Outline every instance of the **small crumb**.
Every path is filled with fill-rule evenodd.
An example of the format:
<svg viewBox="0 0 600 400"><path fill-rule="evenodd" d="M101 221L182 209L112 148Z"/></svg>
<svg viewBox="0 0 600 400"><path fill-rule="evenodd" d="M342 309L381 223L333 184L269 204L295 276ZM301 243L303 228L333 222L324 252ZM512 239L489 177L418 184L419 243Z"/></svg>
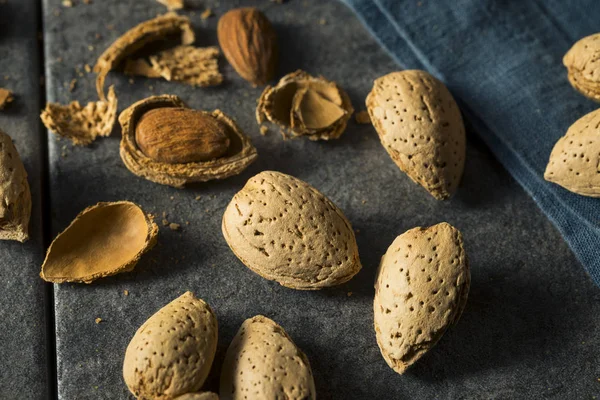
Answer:
<svg viewBox="0 0 600 400"><path fill-rule="evenodd" d="M260 134L264 136L268 133L268 127L263 125L261 126L260 127Z"/></svg>
<svg viewBox="0 0 600 400"><path fill-rule="evenodd" d="M372 121L370 121L370 117L367 111L365 110L364 110L357 112L355 115L355 121L360 124L368 124Z"/></svg>
<svg viewBox="0 0 600 400"><path fill-rule="evenodd" d="M102 35L100 33L96 33L95 35L95 39L99 40L102 39Z"/></svg>
<svg viewBox="0 0 600 400"><path fill-rule="evenodd" d="M73 92L75 90L77 82L77 79L72 79L69 85L69 92Z"/></svg>
<svg viewBox="0 0 600 400"><path fill-rule="evenodd" d="M82 0L83 4L89 5L92 4L92 0Z"/></svg>
<svg viewBox="0 0 600 400"><path fill-rule="evenodd" d="M106 27L107 30L114 30L115 27L114 24L107 24Z"/></svg>
<svg viewBox="0 0 600 400"><path fill-rule="evenodd" d="M61 63L63 62L63 58L61 57L57 57L56 60L57 63Z"/></svg>
<svg viewBox="0 0 600 400"><path fill-rule="evenodd" d="M99 317L95 319L95 323L98 324L99 324L103 321L101 317L100 319Z"/></svg>
<svg viewBox="0 0 600 400"><path fill-rule="evenodd" d="M176 231L180 230L181 226L179 224L175 223L171 223L170 222L169 227L171 230Z"/></svg>
<svg viewBox="0 0 600 400"><path fill-rule="evenodd" d="M353 292L349 291L351 292L347 292L347 296L350 297L353 295Z"/></svg>
<svg viewBox="0 0 600 400"><path fill-rule="evenodd" d="M61 13L60 14L60 10L56 9L53 10L53 14L55 17L59 17Z"/></svg>
<svg viewBox="0 0 600 400"><path fill-rule="evenodd" d="M13 92L7 89L4 89L0 88L0 110L2 110L7 104L12 103L14 99Z"/></svg>
<svg viewBox="0 0 600 400"><path fill-rule="evenodd" d="M319 24L322 25L326 25L327 23L326 19L325 18L321 18L320 20L319 18Z"/></svg>
<svg viewBox="0 0 600 400"><path fill-rule="evenodd" d="M185 221L185 224L188 225L191 223L189 221Z"/></svg>
<svg viewBox="0 0 600 400"><path fill-rule="evenodd" d="M363 205L367 203L367 200L362 200L362 203Z"/></svg>
<svg viewBox="0 0 600 400"><path fill-rule="evenodd" d="M124 290L123 293L126 297L127 296L129 295L129 291L128 290Z"/></svg>
<svg viewBox="0 0 600 400"><path fill-rule="evenodd" d="M130 85L134 84L134 79L132 78L130 78L128 82L129 82Z"/></svg>
<svg viewBox="0 0 600 400"><path fill-rule="evenodd" d="M90 73L92 70L90 65L89 64L85 64L84 67L85 71L88 73Z"/></svg>
<svg viewBox="0 0 600 400"><path fill-rule="evenodd" d="M148 88L151 92L152 91L154 90L154 87L151 85L149 85Z"/></svg>
<svg viewBox="0 0 600 400"><path fill-rule="evenodd" d="M70 8L68 7L73 7L73 3L72 0L63 0L62 2L62 6L65 7Z"/></svg>
<svg viewBox="0 0 600 400"><path fill-rule="evenodd" d="M93 51L94 50L94 46L92 45L88 45L87 47L89 51Z"/></svg>
<svg viewBox="0 0 600 400"><path fill-rule="evenodd" d="M162 220L162 225L165 226L169 225L169 221L165 219Z"/></svg>
<svg viewBox="0 0 600 400"><path fill-rule="evenodd" d="M170 200L174 200L174 196L170 196Z"/></svg>
<svg viewBox="0 0 600 400"><path fill-rule="evenodd" d="M197 199L197 201L201 199L201 195L197 195L195 198L196 201Z"/></svg>
<svg viewBox="0 0 600 400"><path fill-rule="evenodd" d="M214 15L211 8L207 8L200 14L200 18L203 20L205 20Z"/></svg>
<svg viewBox="0 0 600 400"><path fill-rule="evenodd" d="M355 233L358 234L360 233L360 229L355 229Z"/></svg>

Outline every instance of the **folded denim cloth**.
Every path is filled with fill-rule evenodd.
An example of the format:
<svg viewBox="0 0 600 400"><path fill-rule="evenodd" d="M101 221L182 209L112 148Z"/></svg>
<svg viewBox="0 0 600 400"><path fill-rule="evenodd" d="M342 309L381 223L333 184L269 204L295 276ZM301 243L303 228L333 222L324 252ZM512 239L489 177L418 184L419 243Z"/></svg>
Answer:
<svg viewBox="0 0 600 400"><path fill-rule="evenodd" d="M579 0L574 2L557 0L343 0L354 11L380 43L400 65L399 69L424 69L445 82L459 103L466 118L504 166L525 189L558 228L595 283L600 287L600 199L579 196L542 179L553 146L573 122L599 106L575 91L568 82L566 70L562 64L562 57L577 39L599 31L600 7L598 0Z"/></svg>

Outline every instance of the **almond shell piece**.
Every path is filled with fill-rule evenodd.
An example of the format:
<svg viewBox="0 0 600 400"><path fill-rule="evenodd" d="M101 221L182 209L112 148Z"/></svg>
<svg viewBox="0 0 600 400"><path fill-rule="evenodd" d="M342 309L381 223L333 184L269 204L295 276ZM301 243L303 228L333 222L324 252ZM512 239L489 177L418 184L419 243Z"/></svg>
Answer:
<svg viewBox="0 0 600 400"><path fill-rule="evenodd" d="M557 141L551 153L544 175L545 180L555 183L574 193L591 197L600 197L600 109L587 114L571 125L566 134Z"/></svg>
<svg viewBox="0 0 600 400"><path fill-rule="evenodd" d="M30 188L27 179L27 174L18 152L13 143L11 138L7 134L0 130L0 240L15 240L20 242L24 242L29 238L28 233L28 228L31 211L31 199Z"/></svg>
<svg viewBox="0 0 600 400"><path fill-rule="evenodd" d="M201 388L210 371L217 347L218 333L218 325L216 317L210 306L190 292L186 292L159 310L140 326L127 347L123 364L123 377L131 393L139 400L170 400L189 393L188 398L197 399L191 395ZM211 399L215 396L205 395L202 399Z"/></svg>
<svg viewBox="0 0 600 400"><path fill-rule="evenodd" d="M203 182L215 179L223 179L240 173L257 158L257 153L249 138L240 129L234 121L219 110L205 112L223 123L229 128L230 140L230 147L224 156L210 161L170 164L160 162L147 157L138 147L135 138L135 129L137 122L143 114L152 109L163 107L187 107L179 97L172 95L151 96L152 97L139 101L120 113L119 119L122 129L122 138L120 148L120 155L127 168L135 174L154 182L175 187L183 187L186 183L197 182Z"/></svg>
<svg viewBox="0 0 600 400"><path fill-rule="evenodd" d="M99 135L105 137L111 134L116 119L117 105L117 99L112 85L109 89L107 99L94 102L90 102L83 108L78 101L72 102L67 106L56 103L48 103L42 113L41 118L46 128L61 136L69 139L76 145L87 145L94 141Z"/></svg>
<svg viewBox="0 0 600 400"><path fill-rule="evenodd" d="M157 243L158 226L153 222L153 218L145 213L137 204L126 201L101 202L82 211L63 232L56 237L48 249L40 274L43 280L56 283L73 282L90 283L96 279L132 270L143 254L149 251Z"/></svg>
<svg viewBox="0 0 600 400"><path fill-rule="evenodd" d="M334 82L328 81L322 77L314 77L303 71L299 70L285 76L274 86L267 86L260 97L256 111L256 117L258 124L262 124L266 120L279 126L284 137L290 136L294 137L305 136L312 140L327 140L339 138L344 131L354 110L349 97L345 91ZM329 114L310 119L322 121L333 120L330 125L318 128L306 126L305 122L308 118L301 116L303 100L309 98L317 98L328 106L312 110L336 115L332 120ZM310 96L305 94L310 90Z"/></svg>
<svg viewBox="0 0 600 400"><path fill-rule="evenodd" d="M98 95L101 100L105 100L104 89L104 85L105 79L108 73L115 68L130 55L134 53L150 43L167 37L176 34L180 34L182 44L187 45L195 42L195 36L189 18L171 12L164 15L142 22L128 31L120 37L108 48L103 53L99 58L94 68L94 72L97 73L96 83L96 87Z"/></svg>
<svg viewBox="0 0 600 400"><path fill-rule="evenodd" d="M267 317L259 315L244 321L227 350L222 369L220 387L220 397L224 400L265 399L295 399L312 400L316 399L316 392L312 371L307 357L296 345L282 327Z"/></svg>
<svg viewBox="0 0 600 400"><path fill-rule="evenodd" d="M355 236L350 224L340 209L321 193L308 184L294 177L276 171L263 171L250 179L242 189L233 197L224 214L222 222L223 235L234 254L250 269L264 278L275 281L286 287L301 290L315 290L341 284L349 280L360 271L361 267Z"/></svg>
<svg viewBox="0 0 600 400"><path fill-rule="evenodd" d="M168 81L176 81L199 87L213 86L221 84L223 80L223 75L219 72L218 63L219 49L215 47L198 48L190 45L182 45L161 52L150 57L150 61L153 69L161 76Z"/></svg>
<svg viewBox="0 0 600 400"><path fill-rule="evenodd" d="M466 304L470 285L470 273L461 233L455 228L447 223L441 223L428 228L414 228L397 237L382 258L376 279L374 303L374 324L378 346L387 364L397 373L402 374L436 344L449 327L458 321Z"/></svg>

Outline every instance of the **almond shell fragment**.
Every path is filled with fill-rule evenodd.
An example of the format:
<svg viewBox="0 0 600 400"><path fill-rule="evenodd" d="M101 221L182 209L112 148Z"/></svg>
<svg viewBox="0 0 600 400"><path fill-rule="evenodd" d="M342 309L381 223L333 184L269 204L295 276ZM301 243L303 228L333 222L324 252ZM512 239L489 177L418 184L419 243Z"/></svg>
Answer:
<svg viewBox="0 0 600 400"><path fill-rule="evenodd" d="M153 248L157 241L158 227L153 221L152 217L144 213L138 205L127 201L101 202L82 211L66 229L55 238L48 250L40 275L44 280L55 283L72 282L90 283L96 279L132 270L143 254Z"/></svg>

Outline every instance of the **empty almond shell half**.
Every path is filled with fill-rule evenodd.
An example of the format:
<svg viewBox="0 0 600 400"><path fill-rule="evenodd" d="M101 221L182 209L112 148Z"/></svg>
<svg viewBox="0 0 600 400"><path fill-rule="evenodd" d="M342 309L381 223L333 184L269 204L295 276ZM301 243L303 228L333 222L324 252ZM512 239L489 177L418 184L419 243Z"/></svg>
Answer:
<svg viewBox="0 0 600 400"><path fill-rule="evenodd" d="M127 201L102 202L83 210L67 228L55 238L48 250L40 275L44 280L55 283L72 282L78 282L89 283L99 278L130 271L135 267L141 256L152 248L156 244L158 229L151 216L147 215L138 205Z"/></svg>
<svg viewBox="0 0 600 400"><path fill-rule="evenodd" d="M136 124L147 111L163 107L176 107L189 108L179 97L172 95L161 95L153 96L135 103L120 114L119 119L122 129L122 138L120 148L120 155L127 168L136 175L143 177L154 182L179 188L190 182L203 182L215 179L223 179L240 173L257 158L256 148L252 144L249 137L244 134L233 120L219 110L205 113L210 115L226 126L230 143L226 153L218 158L206 161L169 164L150 158L141 151L136 141Z"/></svg>

